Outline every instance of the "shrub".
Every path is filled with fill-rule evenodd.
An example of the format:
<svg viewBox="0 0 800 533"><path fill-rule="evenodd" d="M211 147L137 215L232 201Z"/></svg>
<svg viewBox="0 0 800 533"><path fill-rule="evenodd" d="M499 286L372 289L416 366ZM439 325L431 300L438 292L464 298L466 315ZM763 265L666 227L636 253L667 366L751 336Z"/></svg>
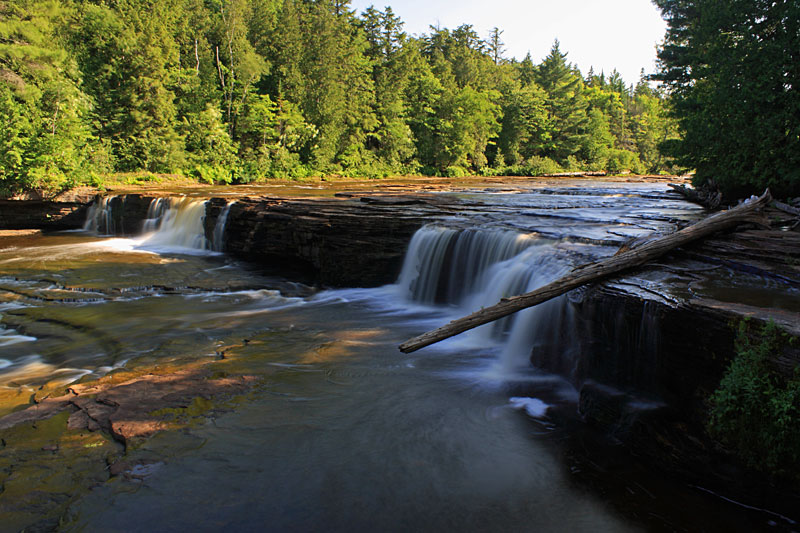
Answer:
<svg viewBox="0 0 800 533"><path fill-rule="evenodd" d="M528 158L523 166L524 170L528 176L540 176L548 174L554 174L562 172L563 170L560 165L553 160L546 157L533 156Z"/></svg>
<svg viewBox="0 0 800 533"><path fill-rule="evenodd" d="M748 334L748 322L741 322L736 343L737 353L721 381L719 387L710 398L711 407L708 427L710 434L730 448L751 467L776 475L800 479L800 373L796 369L794 377L787 379L778 374L770 362L770 358L780 351L785 342L785 335L772 321L755 335L755 341Z"/></svg>
<svg viewBox="0 0 800 533"><path fill-rule="evenodd" d="M443 173L445 177L456 178L466 177L471 174L464 168L460 166L454 166L456 165L447 167Z"/></svg>
<svg viewBox="0 0 800 533"><path fill-rule="evenodd" d="M200 181L209 184L230 184L233 179L233 172L231 168L227 168L222 166L199 164L194 167L190 174Z"/></svg>
<svg viewBox="0 0 800 533"><path fill-rule="evenodd" d="M627 150L617 149L609 149L608 159L606 165L606 169L609 174L618 174L625 171L630 171L636 173L642 173L645 169L639 159L638 155Z"/></svg>

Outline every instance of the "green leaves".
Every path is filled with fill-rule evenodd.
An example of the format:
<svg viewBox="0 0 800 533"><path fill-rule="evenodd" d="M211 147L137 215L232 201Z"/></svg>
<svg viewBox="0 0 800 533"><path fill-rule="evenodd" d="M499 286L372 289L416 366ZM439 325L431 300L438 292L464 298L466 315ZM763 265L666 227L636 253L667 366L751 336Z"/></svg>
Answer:
<svg viewBox="0 0 800 533"><path fill-rule="evenodd" d="M727 197L734 198L761 192L769 185L776 196L800 196L800 114L800 5L795 1L755 2L696 0L656 0L669 24L667 38L659 54L661 69L658 78L666 83L673 97L674 111L684 135L683 141L675 144L675 155L683 166L696 169L695 183L699 185L715 180Z"/></svg>
<svg viewBox="0 0 800 533"><path fill-rule="evenodd" d="M737 354L710 400L711 409L708 424L709 432L728 446L753 468L796 479L800 477L800 374L788 379L778 374L773 366L775 358L780 354L784 343L782 331L771 321L760 331L751 331L746 322L741 322L737 338Z"/></svg>
<svg viewBox="0 0 800 533"><path fill-rule="evenodd" d="M61 0L18 0L0 3L0 186L5 192L34 188L54 190L96 178L92 173L120 171L184 172L212 182L244 182L269 177L297 177L315 173L378 176L420 172L447 175L556 172L562 167L631 169L664 167L655 147L662 140L664 100L657 94L635 99L616 73L590 89L556 44L544 62L536 66L529 56L520 62L504 57L501 29L482 37L468 24L453 29L431 28L430 34L410 38L391 8L370 8L358 17L345 1L269 0L119 0L113 2Z"/></svg>

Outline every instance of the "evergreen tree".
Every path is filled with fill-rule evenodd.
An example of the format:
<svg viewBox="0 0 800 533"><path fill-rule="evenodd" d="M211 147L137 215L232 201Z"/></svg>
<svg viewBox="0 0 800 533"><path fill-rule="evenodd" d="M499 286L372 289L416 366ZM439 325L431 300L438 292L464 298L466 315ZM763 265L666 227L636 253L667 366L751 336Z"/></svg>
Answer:
<svg viewBox="0 0 800 533"><path fill-rule="evenodd" d="M486 44L489 54L495 65L500 65L504 60L505 44L501 39L501 37L504 32L495 26L490 32L489 38Z"/></svg>
<svg viewBox="0 0 800 533"><path fill-rule="evenodd" d="M372 62L373 81L375 90L374 111L377 123L373 131L369 132L366 146L375 152L375 157L391 170L400 171L410 163L415 151L413 135L407 119L407 91L412 73L419 70L423 61L415 44L409 43L406 34L402 31L403 23L388 6L383 13L371 7L362 15L362 23L369 46L366 53Z"/></svg>
<svg viewBox="0 0 800 533"><path fill-rule="evenodd" d="M543 155L550 157L561 163L566 163L569 157L576 156L585 142L588 118L586 110L587 106L583 93L584 88L581 76L566 60L567 53L561 53L559 42L556 40L549 54L537 68L535 74L535 81L547 92L548 127L548 142L543 151Z"/></svg>
<svg viewBox="0 0 800 533"><path fill-rule="evenodd" d="M345 170L358 167L364 160L367 133L375 128L377 122L371 106L374 93L370 61L365 55L368 45L362 29L357 23L346 2L305 3L298 0L287 0L280 15L273 41L273 61L279 66L272 86L277 86L283 97L298 103L304 116L320 131L314 145L309 147L308 160L322 171Z"/></svg>
<svg viewBox="0 0 800 533"><path fill-rule="evenodd" d="M547 97L545 91L533 82L523 86L519 82L511 81L503 88L501 101L502 109L502 115L501 128L498 140L498 147L504 163L512 166L522 164L524 160L542 153L546 144L549 140L548 135L549 128L546 104Z"/></svg>
<svg viewBox="0 0 800 533"><path fill-rule="evenodd" d="M668 87L684 138L673 143L671 151L683 166L696 169L695 184L700 185L715 181L730 198L761 192L769 186L776 195L800 195L800 53L800 4L794 0L742 2L731 0L655 0L669 24L664 45L659 52L660 70L658 77Z"/></svg>

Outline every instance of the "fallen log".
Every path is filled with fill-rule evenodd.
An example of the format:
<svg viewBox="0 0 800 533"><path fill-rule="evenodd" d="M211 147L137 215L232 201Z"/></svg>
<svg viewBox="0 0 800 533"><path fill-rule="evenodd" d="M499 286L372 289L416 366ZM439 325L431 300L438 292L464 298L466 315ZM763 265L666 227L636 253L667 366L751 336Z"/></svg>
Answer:
<svg viewBox="0 0 800 533"><path fill-rule="evenodd" d="M710 184L700 189L689 188L684 185L669 183L668 186L686 198L688 201L699 204L709 210L716 210L722 202L722 193L717 190L712 181Z"/></svg>
<svg viewBox="0 0 800 533"><path fill-rule="evenodd" d="M678 231L662 237L649 240L637 246L600 261L578 267L565 276L540 288L522 295L502 299L499 303L475 312L468 316L452 321L446 325L409 340L399 346L400 352L409 353L466 331L552 299L578 287L644 264L660 257L672 250L691 242L746 222L766 225L765 220L757 212L771 201L771 197L768 189L761 197L753 198L729 210L716 214Z"/></svg>

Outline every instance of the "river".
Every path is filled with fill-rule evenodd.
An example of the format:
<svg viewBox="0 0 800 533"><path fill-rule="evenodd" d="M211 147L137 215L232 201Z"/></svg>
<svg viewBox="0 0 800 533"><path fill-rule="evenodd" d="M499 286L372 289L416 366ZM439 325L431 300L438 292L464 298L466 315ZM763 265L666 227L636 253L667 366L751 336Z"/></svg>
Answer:
<svg viewBox="0 0 800 533"><path fill-rule="evenodd" d="M666 230L698 216L698 209L668 196L659 184L607 188L457 193L463 199L493 206L468 219L423 228L412 238L398 283L379 288L322 290L233 261L222 252L225 243L204 241L198 200L186 199L155 207L149 233L128 239L104 235L103 212L93 211L84 231L0 238L0 386L15 387L98 377L121 367L218 359L224 351L232 371L259 376L262 384L197 425L151 437L136 454L152 457L133 479L116 478L93 489L73 505L61 528L74 531L541 531L745 530L779 523L790 530L793 523L758 510L750 510L642 464L606 438L583 425L577 413L577 392L568 378L535 371L529 363L530 349L551 336L555 322L572 320L563 298L410 355L399 353L398 343L501 298L544 284L586 260L614 253L615 244L653 230ZM566 340L563 357L576 357Z"/></svg>

